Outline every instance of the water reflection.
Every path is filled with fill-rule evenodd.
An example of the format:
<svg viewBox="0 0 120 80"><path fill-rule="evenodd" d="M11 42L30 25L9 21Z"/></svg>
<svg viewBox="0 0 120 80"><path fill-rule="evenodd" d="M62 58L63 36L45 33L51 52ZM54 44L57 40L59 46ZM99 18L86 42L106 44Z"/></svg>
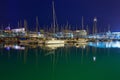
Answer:
<svg viewBox="0 0 120 80"><path fill-rule="evenodd" d="M119 51L118 46L116 49L112 47L119 43L120 42L113 42L113 46L111 42L109 42L109 47L112 46L111 48L107 48L102 46L102 48L98 48L98 45L100 45L100 43L105 46L108 45L108 42L101 42L97 43L89 43L88 45L86 44L64 44L56 45L58 44L45 45L41 44L37 45L32 44L28 45L8 44L2 44L0 48L0 53L4 53L1 55L0 56L1 66L6 65L4 66L8 66L4 69L3 66L0 70L5 69L1 72L7 73L9 72L10 74L15 75L23 75L24 72L26 76L25 77L30 77L30 78L34 80L33 77L31 78L31 75L37 78L43 80L59 80L60 76L62 80L67 80L67 79L62 79L62 76L63 78L65 73L70 79L68 79L69 80L71 80L71 77L75 77L80 78L79 80L86 80L83 78L81 79L81 77L87 75L91 75L89 76L90 78L93 74L94 75L96 76L97 72L101 74L105 71L108 70L108 66L110 70L113 69L113 70L114 71L110 73L114 73L115 70L112 68L115 66L113 65L120 67L118 64L120 63L119 56L120 58L120 54L114 54L117 53L117 49ZM24 50L19 50L20 47L24 47L26 49ZM8 51L3 48L7 48L11 50ZM74 74L74 73L78 72L78 75ZM118 69L116 68L116 71L120 70ZM99 77L101 75L98 75L98 79ZM30 75L26 75L28 74L32 74ZM6 59L10 58L9 59L9 60ZM10 73L12 72L13 70L13 73ZM106 74L108 74L107 71ZM109 52L109 57L108 55ZM17 74L15 73L18 72ZM24 76L22 76L23 77L24 79ZM97 78L96 80L98 80ZM94 47L91 47L92 46ZM16 49L18 50L15 50ZM9 61L9 64L8 63ZM9 66L9 69L8 67ZM11 72L10 71L11 69ZM83 76L80 76L81 75ZM94 76L93 77L94 79Z"/></svg>
<svg viewBox="0 0 120 80"><path fill-rule="evenodd" d="M38 62L39 58L38 56L42 55L47 57L52 56L56 57L56 58L58 61L60 57L66 58L64 59L66 60L64 61L69 62L69 59L75 56L78 57L79 55L80 63L84 64L82 63L84 63L84 58L87 58L87 55L89 59L90 57L90 61L95 62L96 62L96 56L98 61L98 59L97 54L100 53L101 53L101 52L100 48L116 48L120 48L120 42L96 42L98 43L88 42L90 43L72 44L51 44L47 45L41 44L35 45L37 44L24 44L26 45L22 44L23 45L19 44L20 45L16 44L2 44L1 47L2 49L2 47L8 50L9 50L9 54L12 54L11 50L23 50L15 53L18 53L19 56L23 56L24 63L28 62L27 61L27 57L33 53L36 59L36 63L38 63L37 60ZM104 54L105 53L108 53L109 55L110 50L108 49L103 49ZM92 56L89 55L92 53ZM93 46L92 48L89 46ZM1 48L1 52L2 54L2 50ZM99 48L96 47L101 47Z"/></svg>
<svg viewBox="0 0 120 80"><path fill-rule="evenodd" d="M93 56L93 61L96 61L96 56Z"/></svg>
<svg viewBox="0 0 120 80"><path fill-rule="evenodd" d="M5 43L4 48L8 50L12 49L19 50L25 50L25 47L18 45L14 44L16 45L12 44L6 44Z"/></svg>
<svg viewBox="0 0 120 80"><path fill-rule="evenodd" d="M44 46L46 46L46 47L53 50L58 48L66 46L63 44L49 44Z"/></svg>
<svg viewBox="0 0 120 80"><path fill-rule="evenodd" d="M80 44L75 44L75 47L78 48L84 48L85 49L87 45L87 43L78 43Z"/></svg>
<svg viewBox="0 0 120 80"><path fill-rule="evenodd" d="M102 48L120 48L120 42L118 41L114 41L116 42L95 42L97 43L93 42L89 42L88 45L90 46Z"/></svg>
<svg viewBox="0 0 120 80"><path fill-rule="evenodd" d="M45 53L45 57L46 56L50 55L55 54L55 50L51 50L51 51Z"/></svg>
<svg viewBox="0 0 120 80"><path fill-rule="evenodd" d="M34 44L28 45L16 45L4 44L4 47L2 48L8 48L9 46L10 50L8 51L6 51L6 49L1 49L1 54L3 50L4 54L10 55L9 59L9 63L16 63L21 67L20 65L24 66L28 66L27 68L29 72L25 71L27 70L25 68L23 72L29 73L33 73L36 74L30 70L33 70L38 72L37 74L44 75L46 74L47 78L49 76L47 75L52 75L53 78L51 79L53 80L54 77L56 77L56 73L59 73L61 70L61 74L63 74L62 71L65 71L71 73L75 73L74 70L79 72L85 71L87 69L92 70L95 68L91 69L92 66L93 68L95 64L96 64L102 59L104 58L103 62L107 57L106 56L106 52L109 50L105 48L105 52L103 48L92 47L88 46L87 45L87 44L64 44L56 45L58 44L44 45L41 44L37 45L32 45ZM25 47L25 50L19 50L20 47ZM100 43L93 43L94 45L98 45ZM98 51L100 51L105 54L102 54ZM1 59L4 56L0 56ZM6 59L2 60L0 61L6 61L4 60ZM24 63L23 65L19 63ZM41 77L40 75L39 79ZM18 50L13 50L16 49ZM73 72L70 71L72 71L73 69ZM46 79L41 79L44 80ZM16 59L17 57L17 61ZM34 65L35 63L35 67ZM89 64L89 68L88 66ZM49 80L51 80L50 78ZM89 45L90 43L88 44ZM103 57L104 56L106 57Z"/></svg>

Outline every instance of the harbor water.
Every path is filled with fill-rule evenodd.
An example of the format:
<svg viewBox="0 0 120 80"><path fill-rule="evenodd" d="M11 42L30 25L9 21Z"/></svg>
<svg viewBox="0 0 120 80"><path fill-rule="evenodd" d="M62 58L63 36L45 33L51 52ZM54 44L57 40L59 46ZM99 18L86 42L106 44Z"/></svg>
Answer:
<svg viewBox="0 0 120 80"><path fill-rule="evenodd" d="M47 45L32 45L34 44L27 45L7 44L1 44L0 47L0 80L117 80L115 79L120 80L120 42L98 42L94 43L92 42L88 42L90 43L82 44L65 44L57 45L59 44Z"/></svg>

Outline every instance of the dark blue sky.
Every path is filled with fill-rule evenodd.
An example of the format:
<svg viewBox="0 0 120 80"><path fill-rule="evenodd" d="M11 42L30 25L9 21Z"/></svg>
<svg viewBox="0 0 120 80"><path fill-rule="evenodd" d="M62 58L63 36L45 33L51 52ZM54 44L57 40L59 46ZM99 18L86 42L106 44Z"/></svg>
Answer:
<svg viewBox="0 0 120 80"><path fill-rule="evenodd" d="M85 22L85 26L88 25L90 26L88 27L92 27L93 19L96 16L98 19L98 27L101 27L101 29L106 28L107 30L107 25L110 24L113 31L120 31L120 1L118 0L54 0L55 2L55 7L58 24L66 24L67 20L71 25L77 25L81 26L81 19L83 15L84 17ZM9 23L14 26L17 25L17 21L26 19L28 22L29 26L31 26L35 25L35 17L38 16L39 18L39 23L41 26L46 25L50 25L52 22L52 0L0 0L0 25L3 24L9 24Z"/></svg>

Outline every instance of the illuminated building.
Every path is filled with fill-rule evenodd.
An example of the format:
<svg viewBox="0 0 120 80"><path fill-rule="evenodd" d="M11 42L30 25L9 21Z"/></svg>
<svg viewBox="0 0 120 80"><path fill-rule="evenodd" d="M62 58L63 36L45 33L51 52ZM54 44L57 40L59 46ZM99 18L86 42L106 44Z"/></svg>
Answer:
<svg viewBox="0 0 120 80"><path fill-rule="evenodd" d="M20 28L16 29L12 29L11 31L15 33L19 33L20 32L25 33L25 28Z"/></svg>

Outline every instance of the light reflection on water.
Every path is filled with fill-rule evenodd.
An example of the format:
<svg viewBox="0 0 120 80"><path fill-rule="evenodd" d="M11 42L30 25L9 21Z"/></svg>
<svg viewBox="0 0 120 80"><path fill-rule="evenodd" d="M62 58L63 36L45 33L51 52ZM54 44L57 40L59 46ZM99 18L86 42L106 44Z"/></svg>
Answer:
<svg viewBox="0 0 120 80"><path fill-rule="evenodd" d="M59 48L70 47L83 48L84 49L89 46L100 48L120 48L120 41L117 41L113 42L90 42L83 44L84 43L78 44L53 44L45 45L41 44L35 45L37 44L33 45L34 44L30 45L30 44L25 45L11 44L2 44L1 43L0 48L5 48L7 50L13 49L18 50L25 50L27 48L35 48L40 47L41 49L48 50L55 50Z"/></svg>
<svg viewBox="0 0 120 80"><path fill-rule="evenodd" d="M64 44L47 44L49 45L44 45L47 47L54 50L55 49L60 47L64 47Z"/></svg>
<svg viewBox="0 0 120 80"><path fill-rule="evenodd" d="M13 49L16 50L25 50L27 48L31 48L36 49L34 48L40 47L41 49L48 50L56 50L58 48L70 47L83 48L85 49L87 45L87 43L85 44L46 44L48 45L39 44L35 45L37 44L26 44L28 45L24 44L26 45L14 44L4 44L0 45L0 48L5 48L7 50Z"/></svg>
<svg viewBox="0 0 120 80"><path fill-rule="evenodd" d="M114 42L89 42L88 45L93 47L104 48L120 48L120 41L116 41Z"/></svg>
<svg viewBox="0 0 120 80"><path fill-rule="evenodd" d="M84 49L88 46L90 46L100 48L120 48L120 41L116 41L114 42L90 42L83 44L84 43L78 44L54 44L44 45L40 44L36 45L35 43L35 45L31 45L29 44L25 45L11 44L4 44L0 45L1 48L5 48L7 50L13 49L18 50L25 50L26 47L31 48L35 48L40 47L41 49L48 50L56 50L58 48L70 47L83 48Z"/></svg>
<svg viewBox="0 0 120 80"><path fill-rule="evenodd" d="M14 49L17 50L25 50L25 47L15 44L10 45L12 44L5 44L4 47L6 50Z"/></svg>
<svg viewBox="0 0 120 80"><path fill-rule="evenodd" d="M33 45L35 44L24 45L12 44L3 44L1 45L1 49L6 48L4 49L8 50L8 52L12 50L16 50L17 51L18 49L21 56L22 51L23 51L24 53L24 60L26 63L26 57L31 53L35 53L35 55L42 54L45 56L50 56L50 55L54 56L54 55L58 56L59 54L59 56L66 55L73 55L73 54L80 55L81 57L81 62L83 62L82 60L84 55L88 56L88 55L92 54L92 56L90 56L92 61L95 62L96 62L98 56L96 56L99 52L100 51L99 48L101 48L102 49L103 47L108 54L111 51L104 48L109 48L120 48L120 42L116 41L117 42L91 42L83 44L84 43L78 44L53 44L45 45L41 44L35 45L37 44ZM36 50L33 52L28 52L31 50ZM21 52L20 50L22 50ZM69 54L70 52L71 54Z"/></svg>

